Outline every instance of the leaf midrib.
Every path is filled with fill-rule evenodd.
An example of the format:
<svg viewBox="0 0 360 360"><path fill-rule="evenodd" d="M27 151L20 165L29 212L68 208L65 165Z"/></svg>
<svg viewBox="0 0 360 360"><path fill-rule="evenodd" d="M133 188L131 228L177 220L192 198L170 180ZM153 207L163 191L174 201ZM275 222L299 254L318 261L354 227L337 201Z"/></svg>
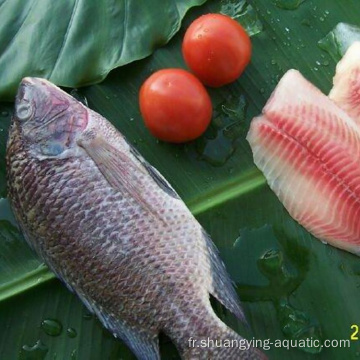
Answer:
<svg viewBox="0 0 360 360"><path fill-rule="evenodd" d="M14 296L24 292L41 284L55 278L55 275L51 272L49 270L46 266L42 266L29 272L22 276L10 282L0 286L0 302L10 298Z"/></svg>

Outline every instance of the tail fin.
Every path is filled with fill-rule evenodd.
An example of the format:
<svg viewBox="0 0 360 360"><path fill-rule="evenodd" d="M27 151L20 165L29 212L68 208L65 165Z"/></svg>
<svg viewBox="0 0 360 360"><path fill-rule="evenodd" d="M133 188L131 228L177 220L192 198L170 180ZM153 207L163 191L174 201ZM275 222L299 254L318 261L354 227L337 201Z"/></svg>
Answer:
<svg viewBox="0 0 360 360"><path fill-rule="evenodd" d="M206 310L195 318L190 319L190 322L185 325L183 321L181 324L176 324L173 328L172 334L168 334L175 343L181 355L182 359L189 360L225 360L266 360L267 358L261 351L251 346L249 342L231 329L218 318L209 304Z"/></svg>

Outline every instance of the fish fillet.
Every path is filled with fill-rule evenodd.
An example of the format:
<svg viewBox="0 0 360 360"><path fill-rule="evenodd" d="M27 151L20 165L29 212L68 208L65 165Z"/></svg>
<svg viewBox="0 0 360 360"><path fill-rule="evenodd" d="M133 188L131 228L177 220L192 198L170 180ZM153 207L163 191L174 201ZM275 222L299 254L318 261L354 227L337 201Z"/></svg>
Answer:
<svg viewBox="0 0 360 360"><path fill-rule="evenodd" d="M350 117L354 119L358 126L360 126L360 42L354 42L349 48L342 59L337 65L336 69L336 73L333 80L333 87L328 97L333 100L337 105L347 112Z"/></svg>
<svg viewBox="0 0 360 360"><path fill-rule="evenodd" d="M296 70L290 70L284 75L265 107L261 116L253 119L247 138L252 149L255 163L264 174L269 185L279 198L292 217L318 238L332 245L356 254L360 253L360 177L360 137L354 121L325 95L308 81Z"/></svg>

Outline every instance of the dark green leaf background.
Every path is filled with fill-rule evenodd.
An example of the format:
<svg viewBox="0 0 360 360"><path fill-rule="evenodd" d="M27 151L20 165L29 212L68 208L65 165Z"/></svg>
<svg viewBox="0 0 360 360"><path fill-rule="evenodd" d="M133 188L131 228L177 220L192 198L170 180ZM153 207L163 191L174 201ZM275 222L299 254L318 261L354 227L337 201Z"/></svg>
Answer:
<svg viewBox="0 0 360 360"><path fill-rule="evenodd" d="M0 76L0 96L5 99L10 99L15 95L17 86L22 77L27 76L45 77L62 86L82 86L103 80L112 69L149 55L156 47L165 44L178 30L185 12L192 6L202 4L206 0L132 0L116 1L112 0L92 1L71 0L63 1L43 0L39 1L33 0L0 0Z"/></svg>
<svg viewBox="0 0 360 360"><path fill-rule="evenodd" d="M160 170L173 185L216 243L231 275L237 285L252 331L244 330L231 314L218 305L213 304L220 317L232 327L249 338L277 340L311 336L322 339L350 339L352 324L360 325L360 265L358 257L323 244L313 237L292 219L268 187L262 175L254 166L250 149L245 139L250 120L260 112L279 79L286 70L295 67L324 92L329 92L336 62L334 58L318 47L317 43L341 21L360 26L360 3L356 0L327 0L283 1L257 0L249 1L252 9L247 8L248 16L237 17L242 23L259 28L255 14L262 25L262 31L252 36L253 54L251 63L238 81L221 89L209 89L214 104L214 114L211 126L204 136L194 143L183 145L164 144L151 137L144 127L139 112L137 98L140 85L152 72L165 67L185 67L181 54L181 42L185 29L193 19L201 14L233 7L241 2L209 0L206 4L189 12L178 34L164 47L155 51L152 56L112 71L102 83L78 90L88 99L89 106L107 118L130 139L147 160ZM56 280L48 281L52 276L31 253L19 234L10 213L7 201L2 199L0 206L0 359L76 359L83 360L112 359L133 359L133 355L117 340L101 327L96 319L88 315L81 303ZM266 352L271 359L357 359L360 353L360 341L351 341L351 348L323 348L319 355L297 349L272 348ZM2 102L0 112L0 192L5 197L5 170L4 157L6 136L12 105ZM41 323L53 318L61 323L63 331L57 336L51 336ZM177 353L167 338L161 337L161 351L164 359L177 358ZM278 6L285 4L288 8L297 3L302 3L295 10L287 10Z"/></svg>

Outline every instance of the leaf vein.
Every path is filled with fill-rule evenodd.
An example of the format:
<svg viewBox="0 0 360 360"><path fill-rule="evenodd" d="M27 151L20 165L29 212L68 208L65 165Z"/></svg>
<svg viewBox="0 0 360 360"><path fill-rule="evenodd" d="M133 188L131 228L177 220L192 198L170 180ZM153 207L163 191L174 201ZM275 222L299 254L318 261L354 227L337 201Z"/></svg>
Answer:
<svg viewBox="0 0 360 360"><path fill-rule="evenodd" d="M21 25L12 38L9 42L7 46L5 48L3 52L4 55L7 50L8 50L11 45L15 40L19 34L25 23L30 14L33 7L36 2L33 2L29 9L29 10L26 15ZM5 2L1 5L2 6Z"/></svg>
<svg viewBox="0 0 360 360"><path fill-rule="evenodd" d="M8 0L4 0L0 5L0 10L2 7Z"/></svg>
<svg viewBox="0 0 360 360"><path fill-rule="evenodd" d="M72 26L80 0L75 0L75 3L72 12L70 20L68 24L66 32L64 36L62 44L60 48L59 52L52 70L49 76L49 79L51 79L56 68L58 64L64 50L66 43L67 40L71 31L71 26Z"/></svg>
<svg viewBox="0 0 360 360"><path fill-rule="evenodd" d="M119 59L121 59L124 49L124 45L127 34L127 30L128 14L128 9L129 3L128 5L128 0L125 0L124 3L124 18L123 35L123 40L121 46L119 57Z"/></svg>

